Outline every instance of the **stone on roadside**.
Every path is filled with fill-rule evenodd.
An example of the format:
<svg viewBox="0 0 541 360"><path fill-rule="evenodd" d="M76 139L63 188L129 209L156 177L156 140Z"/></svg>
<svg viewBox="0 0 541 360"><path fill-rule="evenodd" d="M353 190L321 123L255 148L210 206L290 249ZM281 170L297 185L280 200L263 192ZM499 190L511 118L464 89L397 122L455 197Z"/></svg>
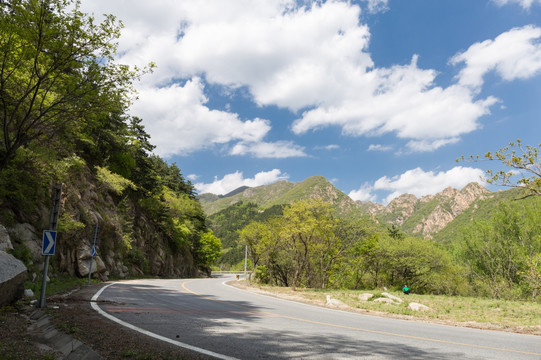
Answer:
<svg viewBox="0 0 541 360"><path fill-rule="evenodd" d="M399 302L397 303L402 303L403 301L402 299L398 297L388 293L384 292L383 291L382 295L393 300L394 301Z"/></svg>
<svg viewBox="0 0 541 360"><path fill-rule="evenodd" d="M326 305L329 306L335 306L339 307L344 306L346 305L341 301L336 299L333 299L329 296L331 295L326 295Z"/></svg>
<svg viewBox="0 0 541 360"><path fill-rule="evenodd" d="M358 299L362 301L367 301L374 296L373 294L369 293L363 293L358 296Z"/></svg>
<svg viewBox="0 0 541 360"><path fill-rule="evenodd" d="M431 310L430 308L425 305L419 303L411 302L413 303L409 303L408 307L410 310L417 311L427 311Z"/></svg>
<svg viewBox="0 0 541 360"><path fill-rule="evenodd" d="M24 292L24 296L27 297L34 297L34 292L30 289L25 289Z"/></svg>

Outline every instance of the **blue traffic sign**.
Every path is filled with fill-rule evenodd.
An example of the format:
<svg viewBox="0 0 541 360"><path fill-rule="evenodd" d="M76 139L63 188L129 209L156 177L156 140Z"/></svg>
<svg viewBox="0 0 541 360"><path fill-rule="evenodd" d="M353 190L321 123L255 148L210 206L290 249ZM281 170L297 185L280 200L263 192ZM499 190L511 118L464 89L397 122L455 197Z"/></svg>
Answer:
<svg viewBox="0 0 541 360"><path fill-rule="evenodd" d="M42 251L42 255L54 255L55 251L55 247L56 241L57 231L49 230L44 230L43 232Z"/></svg>
<svg viewBox="0 0 541 360"><path fill-rule="evenodd" d="M97 248L95 244L92 248L91 255L93 257L95 257L97 254Z"/></svg>

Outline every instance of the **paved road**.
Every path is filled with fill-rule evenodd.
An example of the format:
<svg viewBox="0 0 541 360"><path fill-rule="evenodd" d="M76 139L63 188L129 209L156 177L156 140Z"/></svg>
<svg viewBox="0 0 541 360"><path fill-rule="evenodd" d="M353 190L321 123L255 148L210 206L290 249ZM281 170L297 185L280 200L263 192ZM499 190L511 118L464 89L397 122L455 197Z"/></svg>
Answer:
<svg viewBox="0 0 541 360"><path fill-rule="evenodd" d="M541 359L541 337L472 329L377 317L307 305L252 293L226 285L223 278L211 279L173 280L142 280L119 282L102 289L94 297L93 307L111 319L168 342L223 359L507 359Z"/></svg>

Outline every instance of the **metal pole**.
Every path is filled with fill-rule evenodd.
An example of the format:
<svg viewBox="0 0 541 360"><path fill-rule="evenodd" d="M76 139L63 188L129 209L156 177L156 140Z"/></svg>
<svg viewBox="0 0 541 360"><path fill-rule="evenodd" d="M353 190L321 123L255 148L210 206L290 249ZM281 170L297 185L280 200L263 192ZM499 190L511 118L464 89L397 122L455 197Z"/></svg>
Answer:
<svg viewBox="0 0 541 360"><path fill-rule="evenodd" d="M42 285L41 289L40 298L38 306L40 308L46 308L46 298L45 300L46 285L47 275L49 263L49 259L50 255L45 255L45 259L43 273Z"/></svg>
<svg viewBox="0 0 541 360"><path fill-rule="evenodd" d="M91 280L92 266L92 262L93 258L91 257L90 256L89 265L89 269L88 280L87 285L90 285L91 284Z"/></svg>
<svg viewBox="0 0 541 360"><path fill-rule="evenodd" d="M52 204L49 225L49 230L56 230L58 221L59 209L60 202L62 190L62 184L54 186L52 197ZM46 284L49 262L50 255L45 255L44 269L43 271L42 286L40 295L40 299L38 305L39 308L46 308L46 297L45 299L46 291Z"/></svg>
<svg viewBox="0 0 541 360"><path fill-rule="evenodd" d="M91 250L91 256L89 262L89 273L87 285L90 285L91 283L92 265L93 261L93 257L94 257L92 253L97 243L99 227L99 225L95 225L94 230L93 240L93 244Z"/></svg>
<svg viewBox="0 0 541 360"><path fill-rule="evenodd" d="M248 251L247 248L247 244L245 247L245 257L244 270L245 276L246 278L247 266L247 255Z"/></svg>

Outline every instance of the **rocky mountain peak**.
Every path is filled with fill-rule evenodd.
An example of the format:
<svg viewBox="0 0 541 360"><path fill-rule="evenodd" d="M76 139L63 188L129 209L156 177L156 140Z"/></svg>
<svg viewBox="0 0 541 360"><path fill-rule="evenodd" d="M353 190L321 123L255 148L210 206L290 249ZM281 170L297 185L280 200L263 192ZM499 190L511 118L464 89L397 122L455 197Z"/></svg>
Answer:
<svg viewBox="0 0 541 360"><path fill-rule="evenodd" d="M401 225L414 213L416 204L419 202L416 196L411 194L402 194L390 202L385 209L384 212L388 214L393 214L396 218L392 223L397 225Z"/></svg>
<svg viewBox="0 0 541 360"><path fill-rule="evenodd" d="M356 202L362 211L367 212L381 221L400 226L407 232L430 238L437 232L442 229L477 200L490 196L491 192L486 189L478 183L472 182L467 185L461 190L449 187L436 194L423 196L419 200L415 195L409 194L403 194L394 199L386 206L369 202Z"/></svg>
<svg viewBox="0 0 541 360"><path fill-rule="evenodd" d="M433 199L437 199L435 206L431 212L427 212L415 226L412 232L430 238L434 234L442 229L456 217L468 208L477 200L485 198L491 192L486 189L477 183L470 183L460 190L449 187L434 196Z"/></svg>

